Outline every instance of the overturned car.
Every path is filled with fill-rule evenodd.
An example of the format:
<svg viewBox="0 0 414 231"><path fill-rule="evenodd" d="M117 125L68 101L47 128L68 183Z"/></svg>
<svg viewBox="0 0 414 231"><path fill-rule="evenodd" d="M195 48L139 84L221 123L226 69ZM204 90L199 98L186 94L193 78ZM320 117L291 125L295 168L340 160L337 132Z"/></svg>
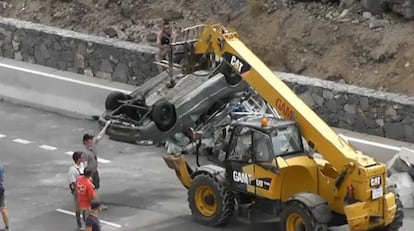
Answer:
<svg viewBox="0 0 414 231"><path fill-rule="evenodd" d="M229 86L229 79L223 73L220 65L209 70L201 70L193 72L189 74L180 74L174 75L175 83L173 87L170 85L171 77L168 72L164 72L147 81L130 94L126 94L119 92L113 92L107 96L105 103L106 109L100 117L99 122L101 126L108 120L112 121L107 130L107 135L112 139L120 141L136 143L140 141L151 141L155 143L162 143L169 137L190 127L195 127L203 123L203 120L227 103L237 94L248 91L248 85L243 81L238 80L235 85L233 81Z"/></svg>

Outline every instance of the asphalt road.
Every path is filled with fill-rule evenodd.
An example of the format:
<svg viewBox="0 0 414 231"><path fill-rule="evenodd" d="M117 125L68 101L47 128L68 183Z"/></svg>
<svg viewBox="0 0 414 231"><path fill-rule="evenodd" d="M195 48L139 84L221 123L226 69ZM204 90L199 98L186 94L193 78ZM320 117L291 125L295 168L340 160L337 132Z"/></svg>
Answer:
<svg viewBox="0 0 414 231"><path fill-rule="evenodd" d="M94 121L75 119L57 114L38 110L9 103L2 101L0 105L0 161L5 167L5 180L7 203L11 217L13 230L50 231L48 230L70 231L75 230L75 218L70 214L73 210L72 199L67 186L67 170L72 163L71 158L66 152L82 149L81 138L85 132L98 133L98 124ZM172 171L166 167L161 157L164 149L150 146L131 145L110 140L105 137L100 143L98 147L101 159L99 168L102 180L101 199L107 203L109 210L103 212L100 218L104 221L103 230L123 230L127 231L146 230L152 231L229 230L238 230L245 231L255 229L259 229L263 231L277 230L277 224L265 224L247 225L235 222L223 228L207 228L194 223L191 218L187 203L186 191L180 184ZM382 152L381 159L387 159L395 150L385 150L358 143L360 149L371 149L374 153ZM407 210L404 228L400 231L408 231L414 224L414 210ZM343 227L335 230L348 230ZM384 144L392 141L380 141Z"/></svg>

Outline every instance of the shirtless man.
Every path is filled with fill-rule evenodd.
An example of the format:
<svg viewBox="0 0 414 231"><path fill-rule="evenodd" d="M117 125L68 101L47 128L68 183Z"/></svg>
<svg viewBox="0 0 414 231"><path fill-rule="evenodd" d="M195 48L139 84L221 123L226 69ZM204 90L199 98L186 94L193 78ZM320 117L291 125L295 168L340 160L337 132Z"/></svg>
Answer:
<svg viewBox="0 0 414 231"><path fill-rule="evenodd" d="M177 34L174 30L173 32L171 25L168 21L164 21L162 28L157 34L157 38L156 42L158 49L159 47L159 51L157 54L156 59L157 61L168 60L168 54L170 51L170 45L171 43L175 43L177 38ZM158 65L159 72L163 72L163 67L159 66Z"/></svg>

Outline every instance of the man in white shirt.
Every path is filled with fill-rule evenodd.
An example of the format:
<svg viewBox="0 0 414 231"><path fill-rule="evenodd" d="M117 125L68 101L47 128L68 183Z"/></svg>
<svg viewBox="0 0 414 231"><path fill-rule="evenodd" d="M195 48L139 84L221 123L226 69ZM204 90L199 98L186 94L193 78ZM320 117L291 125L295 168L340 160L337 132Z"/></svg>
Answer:
<svg viewBox="0 0 414 231"><path fill-rule="evenodd" d="M76 180L78 176L83 175L84 169L84 157L83 152L79 151L77 151L73 153L72 158L74 162L72 166L69 169L68 173L68 177L69 187L73 196L75 205L75 212L77 224L78 228L81 229L82 225L80 217L81 213L79 205L77 201L76 184Z"/></svg>

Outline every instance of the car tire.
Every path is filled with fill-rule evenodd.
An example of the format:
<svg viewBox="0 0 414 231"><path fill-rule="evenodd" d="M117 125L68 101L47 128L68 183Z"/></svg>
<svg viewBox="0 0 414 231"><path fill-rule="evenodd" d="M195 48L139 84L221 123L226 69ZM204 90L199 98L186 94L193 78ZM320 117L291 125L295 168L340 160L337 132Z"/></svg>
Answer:
<svg viewBox="0 0 414 231"><path fill-rule="evenodd" d="M169 130L175 125L177 118L175 109L174 105L169 102L163 99L158 101L153 105L152 114L151 112L152 119L157 126L160 131L164 132Z"/></svg>
<svg viewBox="0 0 414 231"><path fill-rule="evenodd" d="M121 92L111 92L107 97L105 103L105 107L106 109L111 111L114 110L120 106L122 104L118 101L123 100L127 100L131 98L127 95Z"/></svg>

